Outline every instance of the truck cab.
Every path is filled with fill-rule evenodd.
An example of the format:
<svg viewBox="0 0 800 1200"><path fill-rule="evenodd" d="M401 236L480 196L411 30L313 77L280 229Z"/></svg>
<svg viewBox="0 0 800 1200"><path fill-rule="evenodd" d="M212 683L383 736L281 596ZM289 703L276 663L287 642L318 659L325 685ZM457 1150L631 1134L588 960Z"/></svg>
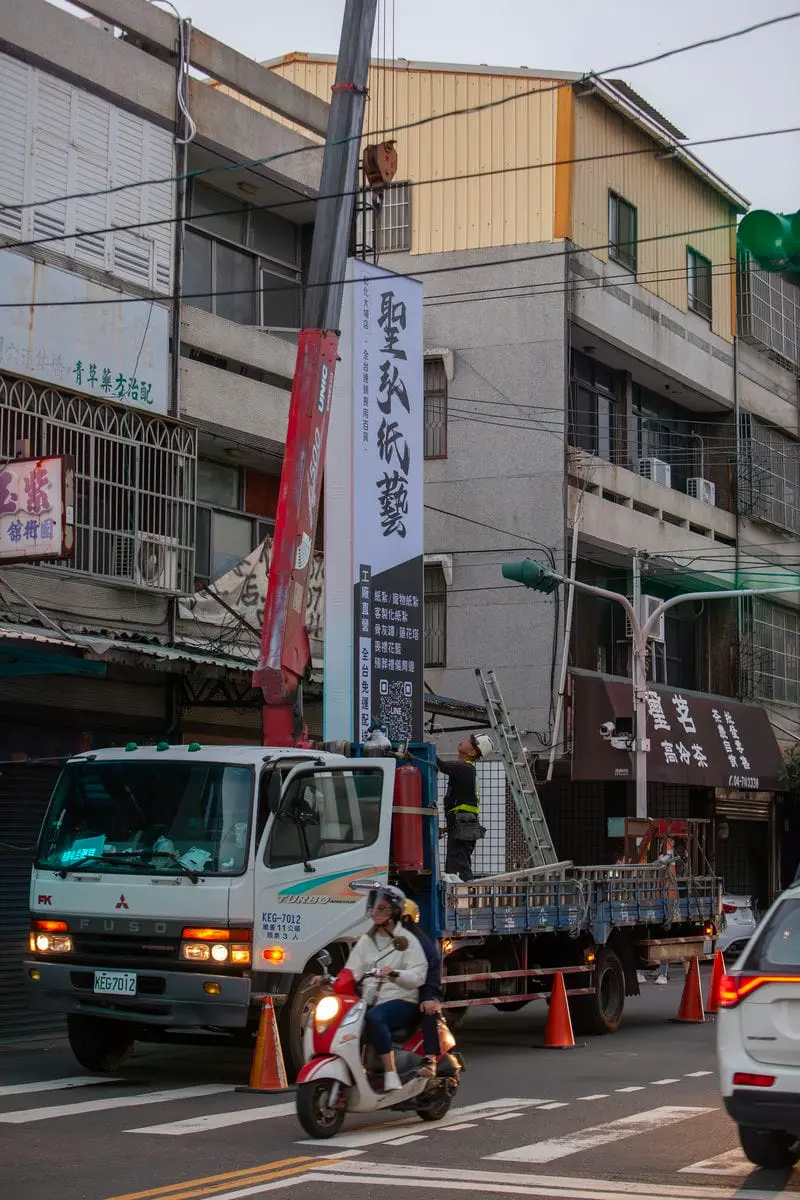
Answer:
<svg viewBox="0 0 800 1200"><path fill-rule="evenodd" d="M354 759L313 751L251 747L177 746L139 747L132 745L71 758L58 780L40 836L32 872L30 952L23 969L32 1006L66 1013L71 1046L78 1060L90 1070L116 1070L138 1039L156 1041L188 1036L251 1036L264 994L272 995L281 1012L284 1040L291 1063L300 1052L300 1025L314 997L315 954L332 946L341 964L353 939L365 928L364 886L388 877L394 760Z"/></svg>

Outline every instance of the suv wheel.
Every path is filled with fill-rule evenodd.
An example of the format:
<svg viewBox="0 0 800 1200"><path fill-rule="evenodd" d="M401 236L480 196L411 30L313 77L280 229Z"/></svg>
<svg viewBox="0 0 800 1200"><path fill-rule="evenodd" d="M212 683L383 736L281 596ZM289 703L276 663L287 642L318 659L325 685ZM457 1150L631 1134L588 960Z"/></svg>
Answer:
<svg viewBox="0 0 800 1200"><path fill-rule="evenodd" d="M800 1147L796 1138L791 1134L778 1130L760 1130L745 1126L739 1126L739 1137L742 1148L748 1160L760 1167L770 1169L784 1169L793 1167L800 1158Z"/></svg>

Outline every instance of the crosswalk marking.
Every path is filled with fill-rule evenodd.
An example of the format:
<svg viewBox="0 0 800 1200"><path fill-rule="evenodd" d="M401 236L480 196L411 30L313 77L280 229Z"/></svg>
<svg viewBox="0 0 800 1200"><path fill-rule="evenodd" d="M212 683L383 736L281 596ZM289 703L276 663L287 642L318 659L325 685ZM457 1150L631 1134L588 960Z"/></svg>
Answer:
<svg viewBox="0 0 800 1200"><path fill-rule="evenodd" d="M0 1086L0 1098L9 1096L33 1093L41 1091L60 1090L102 1084L111 1084L117 1081L116 1077L104 1076L84 1076L69 1077L53 1080L39 1081L19 1084Z"/></svg>
<svg viewBox="0 0 800 1200"><path fill-rule="evenodd" d="M125 1130L126 1133L132 1133L171 1136L181 1136L258 1121L274 1119L294 1115L296 1111L295 1101L281 1103L276 1103L215 1114L205 1114L166 1123Z"/></svg>
<svg viewBox="0 0 800 1200"><path fill-rule="evenodd" d="M394 1146L403 1146L422 1140L427 1140L427 1134L411 1134L393 1140L386 1143L387 1145Z"/></svg>
<svg viewBox="0 0 800 1200"><path fill-rule="evenodd" d="M91 1112L97 1112L119 1108L133 1107L185 1099L196 1099L216 1094L234 1091L233 1085L199 1085L133 1096L106 1097L101 1099L70 1104L55 1105L0 1113L0 1124L22 1124L62 1117L70 1117Z"/></svg>
<svg viewBox="0 0 800 1200"><path fill-rule="evenodd" d="M569 1106L569 1102L552 1102L546 1104L540 1105L539 1108L544 1111L549 1111Z"/></svg>
<svg viewBox="0 0 800 1200"><path fill-rule="evenodd" d="M487 1117L487 1120L498 1122L504 1121L520 1117L524 1113L517 1111L509 1112Z"/></svg>
<svg viewBox="0 0 800 1200"><path fill-rule="evenodd" d="M659 1086L677 1083L680 1082L680 1078L664 1078L655 1081L651 1081L650 1086Z"/></svg>
<svg viewBox="0 0 800 1200"><path fill-rule="evenodd" d="M402 1135L402 1131L410 1125L418 1127L419 1117L413 1116L406 1119L373 1125L341 1134L326 1140L326 1148L357 1149L390 1141ZM498 1099L477 1104L460 1107L451 1111L443 1120L436 1122L432 1129L437 1131L446 1129L467 1119L471 1121L486 1118L504 1111L535 1108L549 1102L541 1099ZM304 1139L298 1144L319 1146L319 1142L314 1139Z"/></svg>
<svg viewBox="0 0 800 1200"><path fill-rule="evenodd" d="M517 1147L484 1157L490 1160L544 1163L643 1133L699 1115L716 1111L711 1108L662 1106L654 1109L557 1137Z"/></svg>
<svg viewBox="0 0 800 1200"><path fill-rule="evenodd" d="M638 1085L634 1086L630 1086L614 1089L618 1093L631 1093L644 1090L644 1085Z"/></svg>
<svg viewBox="0 0 800 1200"><path fill-rule="evenodd" d="M714 1073L710 1070L700 1070L692 1072L686 1073L685 1077L690 1078L698 1078L712 1075Z"/></svg>
<svg viewBox="0 0 800 1200"><path fill-rule="evenodd" d="M752 1170L752 1166L741 1149L737 1147L726 1152L679 1169L679 1173L707 1174L712 1175L739 1175L744 1171Z"/></svg>
<svg viewBox="0 0 800 1200"><path fill-rule="evenodd" d="M593 1101L608 1098L608 1094L601 1093L603 1094L592 1094L581 1096L576 1099L586 1101Z"/></svg>

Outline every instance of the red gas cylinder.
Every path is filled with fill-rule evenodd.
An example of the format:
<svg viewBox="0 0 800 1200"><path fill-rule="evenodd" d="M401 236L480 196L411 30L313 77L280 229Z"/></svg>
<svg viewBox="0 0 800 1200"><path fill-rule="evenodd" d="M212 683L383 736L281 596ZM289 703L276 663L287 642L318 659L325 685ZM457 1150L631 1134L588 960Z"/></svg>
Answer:
<svg viewBox="0 0 800 1200"><path fill-rule="evenodd" d="M391 859L394 866L402 871L422 871L424 867L422 817L422 776L418 768L410 764L403 764L397 768L395 776L391 841Z"/></svg>

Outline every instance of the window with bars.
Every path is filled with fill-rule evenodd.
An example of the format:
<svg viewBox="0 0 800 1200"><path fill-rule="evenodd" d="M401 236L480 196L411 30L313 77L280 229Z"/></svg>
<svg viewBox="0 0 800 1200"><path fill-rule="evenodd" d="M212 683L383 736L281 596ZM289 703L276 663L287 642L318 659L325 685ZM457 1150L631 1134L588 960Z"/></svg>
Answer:
<svg viewBox="0 0 800 1200"><path fill-rule="evenodd" d="M447 588L443 569L439 565L427 564L424 568L424 667L446 667Z"/></svg>
<svg viewBox="0 0 800 1200"><path fill-rule="evenodd" d="M244 491L243 469L200 458L197 465L197 515L195 584L198 588L218 580L244 559L274 531L274 521L242 511Z"/></svg>
<svg viewBox="0 0 800 1200"><path fill-rule="evenodd" d="M760 270L750 255L739 255L737 270L738 331L742 339L770 356L792 372L800 365L800 288L785 278L776 274Z"/></svg>
<svg viewBox="0 0 800 1200"><path fill-rule="evenodd" d="M760 422L749 414L743 414L741 423L742 441L742 461L739 473L739 508L744 514L766 521L800 535L800 443L778 429Z"/></svg>
<svg viewBox="0 0 800 1200"><path fill-rule="evenodd" d="M745 672L749 677L749 690L754 698L795 705L800 703L800 613L796 610L755 597L745 604L745 627L746 644L743 650Z"/></svg>
<svg viewBox="0 0 800 1200"><path fill-rule="evenodd" d="M568 444L588 451L608 461L617 461L618 425L617 385L614 373L610 368L576 351L572 353Z"/></svg>
<svg viewBox="0 0 800 1200"><path fill-rule="evenodd" d="M356 235L366 246L380 254L411 251L411 185L407 182L390 184L384 191L380 215L377 217L371 202L371 194L368 189L362 198L366 206L356 217Z"/></svg>
<svg viewBox="0 0 800 1200"><path fill-rule="evenodd" d="M447 410L448 402L447 379L443 359L433 358L424 361L424 459L443 459L447 457Z"/></svg>
<svg viewBox="0 0 800 1200"><path fill-rule="evenodd" d="M710 321L712 317L712 265L710 260L691 248L687 246L687 279L688 309Z"/></svg>
<svg viewBox="0 0 800 1200"><path fill-rule="evenodd" d="M194 558L196 431L189 427L118 406L59 392L0 374L0 459L15 456L18 445L27 442L31 456L68 454L75 462L75 551L73 559L53 565L53 569L76 571L121 583L166 592L185 593L192 590Z"/></svg>
<svg viewBox="0 0 800 1200"><path fill-rule="evenodd" d="M297 329L301 323L300 230L296 225L264 209L253 207L200 183L195 183L192 189L191 212L185 238L183 289L189 304L238 323L276 328Z"/></svg>
<svg viewBox="0 0 800 1200"><path fill-rule="evenodd" d="M635 274L637 268L637 208L615 192L609 190L609 257Z"/></svg>

